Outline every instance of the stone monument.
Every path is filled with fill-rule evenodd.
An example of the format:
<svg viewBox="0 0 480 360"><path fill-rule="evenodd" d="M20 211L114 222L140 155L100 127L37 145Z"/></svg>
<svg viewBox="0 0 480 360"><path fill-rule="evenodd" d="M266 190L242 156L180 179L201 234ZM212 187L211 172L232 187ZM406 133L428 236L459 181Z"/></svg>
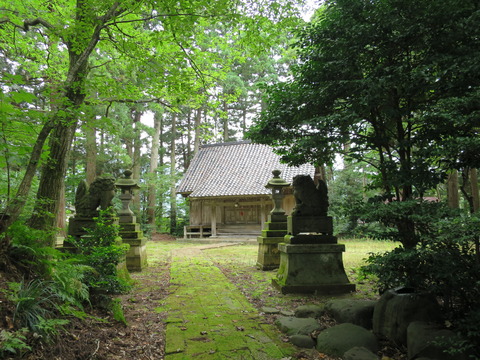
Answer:
<svg viewBox="0 0 480 360"><path fill-rule="evenodd" d="M320 180L316 187L310 175L298 175L293 178L293 189L296 205L291 215L287 219L287 234L284 238L284 242L278 245L280 256L280 265L276 277L272 281L273 285L283 293L302 293L339 294L355 291L355 285L350 283L346 275L343 264L342 254L345 250L345 246L337 243L337 239L333 234L333 219L327 215L328 209L328 191L325 182Z"/></svg>
<svg viewBox="0 0 480 360"><path fill-rule="evenodd" d="M89 187L85 180L82 180L77 188L75 196L75 216L69 220L68 231L68 235L78 238L88 234L85 229L93 229L95 225L95 218L99 216L99 210L105 210L112 209L112 222L116 221L113 212L113 206L112 201L115 194L115 180L110 177L99 177L94 180ZM74 246L65 240L63 247L68 250Z"/></svg>
<svg viewBox="0 0 480 360"><path fill-rule="evenodd" d="M282 189L290 184L278 176L282 173L278 170L272 170L273 178L269 180L265 187L272 190L272 195L271 195L274 205L274 207L268 216L268 220L265 224L262 235L257 237L257 239L259 246L258 250L257 267L262 270L269 270L278 269L280 262L280 254L278 248L278 244L284 241L284 237L287 233L287 217L282 207L282 203L284 197Z"/></svg>
<svg viewBox="0 0 480 360"><path fill-rule="evenodd" d="M140 229L140 224L136 222L136 217L129 206L133 196L133 190L139 188L137 182L131 178L132 173L129 169L124 172L124 177L119 179L115 182L115 186L121 190L121 193L119 197L122 203L122 208L118 212L120 230L119 234L121 237L123 242L131 245L126 255L126 266L129 271L141 271L147 264L146 239Z"/></svg>

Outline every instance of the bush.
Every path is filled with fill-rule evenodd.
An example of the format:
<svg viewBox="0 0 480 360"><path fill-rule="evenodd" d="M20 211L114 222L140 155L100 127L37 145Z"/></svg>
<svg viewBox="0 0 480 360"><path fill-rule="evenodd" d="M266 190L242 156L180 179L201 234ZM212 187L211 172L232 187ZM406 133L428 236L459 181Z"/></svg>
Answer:
<svg viewBox="0 0 480 360"><path fill-rule="evenodd" d="M362 270L363 274L376 276L378 280L378 289L382 291L400 286L413 287L416 291L429 293L436 296L444 310L445 317L457 328L466 340L461 347L465 349L480 349L480 326L478 321L471 321L472 318L478 318L480 314L478 310L480 306L480 281L478 275L480 271L480 259L477 249L480 236L480 219L478 215L466 217L440 217L436 219L430 217L430 223L416 233L421 241L414 249L407 249L400 247L383 254L371 254ZM458 343L451 351L459 350Z"/></svg>
<svg viewBox="0 0 480 360"><path fill-rule="evenodd" d="M127 292L131 287L128 280L123 279L118 276L118 267L120 263L124 262L126 253L128 249L128 244L123 244L118 234L119 228L114 222L108 211L101 211L98 218L94 218L96 223L93 229L86 229L88 234L79 239L73 238L68 240L75 245L79 256L83 264L89 266L92 270L85 275L85 281L90 290L93 295L117 294Z"/></svg>

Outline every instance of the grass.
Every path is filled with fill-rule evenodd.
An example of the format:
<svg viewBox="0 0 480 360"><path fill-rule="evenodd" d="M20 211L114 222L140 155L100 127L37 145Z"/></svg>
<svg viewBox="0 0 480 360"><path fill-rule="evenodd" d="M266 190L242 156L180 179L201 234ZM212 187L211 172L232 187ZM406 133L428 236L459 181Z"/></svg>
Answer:
<svg viewBox="0 0 480 360"><path fill-rule="evenodd" d="M297 305L304 303L322 303L331 298L311 295L299 295L293 294L283 295L272 288L271 281L276 275L276 271L261 271L256 268L256 264L259 246L255 243L247 243L203 250L203 254L208 256L250 300L259 308L263 306L274 307L292 311ZM365 259L372 253L379 253L391 250L398 245L391 242L365 239L341 239L339 243L345 244L346 250L343 254L344 267L347 275L351 282L356 284L357 291L352 295L345 295L357 298L376 298L378 294L375 288L374 279L366 280L358 277L358 268L365 264ZM149 242L147 248L149 263L153 266L171 261L170 254L172 250L189 247L202 247L206 244L195 243L169 242Z"/></svg>

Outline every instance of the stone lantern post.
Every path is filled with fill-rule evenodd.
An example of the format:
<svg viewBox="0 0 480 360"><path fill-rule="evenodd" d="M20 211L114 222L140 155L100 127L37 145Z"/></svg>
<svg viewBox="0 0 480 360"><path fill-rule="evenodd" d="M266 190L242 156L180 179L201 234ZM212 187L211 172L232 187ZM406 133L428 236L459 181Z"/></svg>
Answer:
<svg viewBox="0 0 480 360"><path fill-rule="evenodd" d="M283 189L291 184L280 178L281 171L277 170L272 170L273 178L269 180L265 186L266 188L271 189L272 193L271 197L273 201L274 207L269 215L261 236L257 236L257 240L259 245L257 263L257 267L262 270L272 270L278 268L280 263L280 254L278 248L278 244L284 241L284 237L287 233L287 217L282 205L284 196Z"/></svg>
<svg viewBox="0 0 480 360"><path fill-rule="evenodd" d="M270 214L273 215L285 215L285 212L282 207L283 205L283 199L284 197L282 189L290 185L291 184L284 180L279 176L281 172L280 170L273 170L272 173L274 175L272 179L270 179L265 187L272 190L272 199L274 203L274 207Z"/></svg>
<svg viewBox="0 0 480 360"><path fill-rule="evenodd" d="M136 217L130 207L130 203L133 197L133 192L135 189L139 189L137 182L131 178L132 172L133 171L127 170L124 173L124 177L119 179L115 182L115 186L122 191L119 197L122 203L122 207L118 212L120 229L119 234L122 238L122 241L130 245L129 250L126 255L126 263L128 271L140 271L147 265L146 243L146 239L140 229L140 224L137 222Z"/></svg>
<svg viewBox="0 0 480 360"><path fill-rule="evenodd" d="M131 170L125 170L124 173L124 178L120 178L115 182L115 186L121 190L121 193L119 197L122 203L122 209L118 211L119 221L121 223L136 223L136 218L133 212L130 208L130 203L133 198L133 191L140 188L135 180L131 178L132 172Z"/></svg>

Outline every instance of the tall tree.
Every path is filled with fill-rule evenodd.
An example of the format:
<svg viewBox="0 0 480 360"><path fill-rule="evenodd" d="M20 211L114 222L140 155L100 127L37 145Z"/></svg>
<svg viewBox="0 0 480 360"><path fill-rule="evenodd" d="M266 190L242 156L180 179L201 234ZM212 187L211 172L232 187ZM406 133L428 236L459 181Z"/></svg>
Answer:
<svg viewBox="0 0 480 360"><path fill-rule="evenodd" d="M367 162L377 169L378 176L374 184L381 189L389 201L407 201L423 194L444 179L445 161L451 154L454 163L463 156L464 165L478 167L480 140L475 125L478 118L478 96L480 88L480 74L476 69L477 58L480 54L480 30L476 24L480 15L478 2L473 0L460 2L453 0L434 2L426 0L379 1L361 0L327 1L317 14L317 20L299 32L299 40L296 46L299 56L299 64L293 68L293 80L275 85L268 92L266 100L267 107L249 135L253 140L273 145L286 160L293 164L312 162L317 164L332 163L344 144L350 141L351 145L345 153L346 157ZM412 218L403 216L396 223L399 240L408 248L414 247L418 240ZM456 150L446 152L445 143ZM462 138L463 142L452 141Z"/></svg>
<svg viewBox="0 0 480 360"><path fill-rule="evenodd" d="M148 187L148 194L147 217L147 222L153 230L154 232L156 228L156 220L155 211L157 206L156 185L153 180L156 179L157 170L159 163L159 155L160 137L162 125L162 117L163 115L161 111L154 111L154 133L152 137L151 152L149 173L151 182Z"/></svg>
<svg viewBox="0 0 480 360"><path fill-rule="evenodd" d="M83 105L119 102L137 103L158 101L175 107L192 100L200 86L205 87L226 72L233 61L243 55L239 50L232 58L222 58L213 46L202 52L199 46L207 28L216 23L230 29L229 36L216 45L258 52L274 40L275 34L274 27L289 24L295 11L289 0L280 6L274 3L260 6L254 1L218 0L214 2L202 0L187 1L127 0L118 1L64 0L49 2L30 0L19 3L1 0L0 5L3 14L0 20L2 51L12 63L27 67L34 65L42 83L49 79L54 79L56 104L47 104L48 117L43 132L50 135L48 156L42 166L36 206L30 221L31 225L38 228L51 228L55 225L52 215L58 212L59 189L66 173L67 161L79 119L84 116ZM31 154L33 167L37 167L39 155L38 151ZM46 137L42 133L37 148L42 148Z"/></svg>

